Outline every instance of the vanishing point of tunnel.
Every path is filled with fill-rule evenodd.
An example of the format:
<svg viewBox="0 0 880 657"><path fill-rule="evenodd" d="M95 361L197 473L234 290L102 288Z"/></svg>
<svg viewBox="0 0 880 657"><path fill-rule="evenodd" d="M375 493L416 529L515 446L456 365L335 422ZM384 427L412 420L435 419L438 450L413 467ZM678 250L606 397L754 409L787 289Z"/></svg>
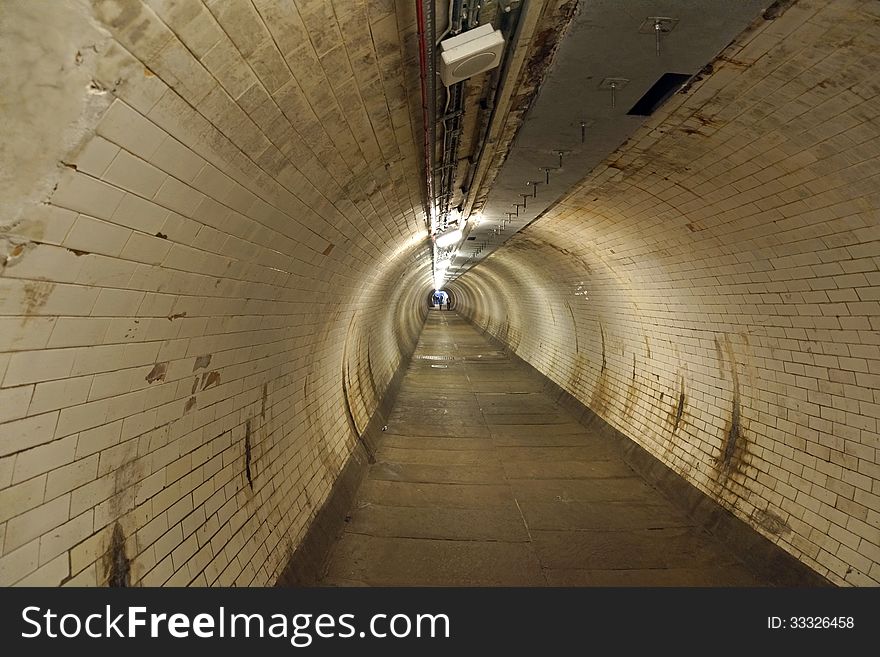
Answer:
<svg viewBox="0 0 880 657"><path fill-rule="evenodd" d="M0 586L880 586L880 2L870 0L71 0L3 3L0 18L2 98L0 183Z"/></svg>

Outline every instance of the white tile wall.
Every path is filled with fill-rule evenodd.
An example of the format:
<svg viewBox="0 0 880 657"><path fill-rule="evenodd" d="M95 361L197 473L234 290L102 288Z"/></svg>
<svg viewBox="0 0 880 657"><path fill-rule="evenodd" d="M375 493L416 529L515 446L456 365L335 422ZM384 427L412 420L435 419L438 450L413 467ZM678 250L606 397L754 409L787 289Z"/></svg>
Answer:
<svg viewBox="0 0 880 657"><path fill-rule="evenodd" d="M106 585L106 556L117 521L123 530L133 584L272 585L356 443L345 414L345 395L363 429L401 356L410 349L419 330L421 286L427 285L420 165L408 104L387 104L383 94L413 87L415 54L402 44L380 70L370 28L372 7L357 5L363 20L339 30L333 13L316 12L314 2L169 3L144 0L122 15L111 2L95 5L95 16L113 36L95 54L98 81L114 98L88 138L65 158L56 191L13 227L9 236L25 246L21 257L0 273L0 584ZM320 60L310 37L336 39L333 56ZM245 480L245 426L250 421L253 487ZM339 378L343 365L357 374L346 387ZM410 11L395 29L410 33ZM354 75L348 58L357 56L359 73Z"/></svg>
<svg viewBox="0 0 880 657"><path fill-rule="evenodd" d="M714 64L715 72L662 108L613 159L615 166L601 165L552 210L456 283L462 308L473 319L627 435L778 544L838 584L880 585L880 496L880 395L877 384L880 371L880 197L875 186L880 169L880 90L875 81L880 55L876 7L856 0L794 3L779 19L761 24L732 44ZM740 432L729 468L722 457L730 431L736 388L739 394ZM682 385L686 401L677 427L675 418Z"/></svg>

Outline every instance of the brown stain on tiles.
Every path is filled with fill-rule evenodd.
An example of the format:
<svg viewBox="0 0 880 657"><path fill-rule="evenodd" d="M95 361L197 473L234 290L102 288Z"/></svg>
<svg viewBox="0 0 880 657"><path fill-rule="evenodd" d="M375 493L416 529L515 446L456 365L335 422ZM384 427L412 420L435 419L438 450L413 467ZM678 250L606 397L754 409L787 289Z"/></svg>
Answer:
<svg viewBox="0 0 880 657"><path fill-rule="evenodd" d="M53 283L41 281L31 282L24 285L24 299L22 312L25 317L33 315L46 304L55 287Z"/></svg>

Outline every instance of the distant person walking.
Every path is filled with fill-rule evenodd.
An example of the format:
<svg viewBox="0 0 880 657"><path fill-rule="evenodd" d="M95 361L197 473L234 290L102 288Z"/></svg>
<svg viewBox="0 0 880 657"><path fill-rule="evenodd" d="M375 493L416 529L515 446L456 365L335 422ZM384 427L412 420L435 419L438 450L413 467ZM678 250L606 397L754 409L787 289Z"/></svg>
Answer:
<svg viewBox="0 0 880 657"><path fill-rule="evenodd" d="M446 302L446 308L448 312L451 308L451 297L447 297Z"/></svg>

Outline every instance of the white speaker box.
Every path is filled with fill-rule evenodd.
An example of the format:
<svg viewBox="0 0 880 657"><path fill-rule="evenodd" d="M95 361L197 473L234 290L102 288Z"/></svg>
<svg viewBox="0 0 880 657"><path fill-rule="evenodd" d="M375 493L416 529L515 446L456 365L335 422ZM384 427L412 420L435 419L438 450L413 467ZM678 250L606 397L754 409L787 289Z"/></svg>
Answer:
<svg viewBox="0 0 880 657"><path fill-rule="evenodd" d="M471 30L445 40L441 42L440 73L441 80L447 87L477 74L496 67L500 64L504 44L504 40L500 30L493 30L492 25L487 23Z"/></svg>

